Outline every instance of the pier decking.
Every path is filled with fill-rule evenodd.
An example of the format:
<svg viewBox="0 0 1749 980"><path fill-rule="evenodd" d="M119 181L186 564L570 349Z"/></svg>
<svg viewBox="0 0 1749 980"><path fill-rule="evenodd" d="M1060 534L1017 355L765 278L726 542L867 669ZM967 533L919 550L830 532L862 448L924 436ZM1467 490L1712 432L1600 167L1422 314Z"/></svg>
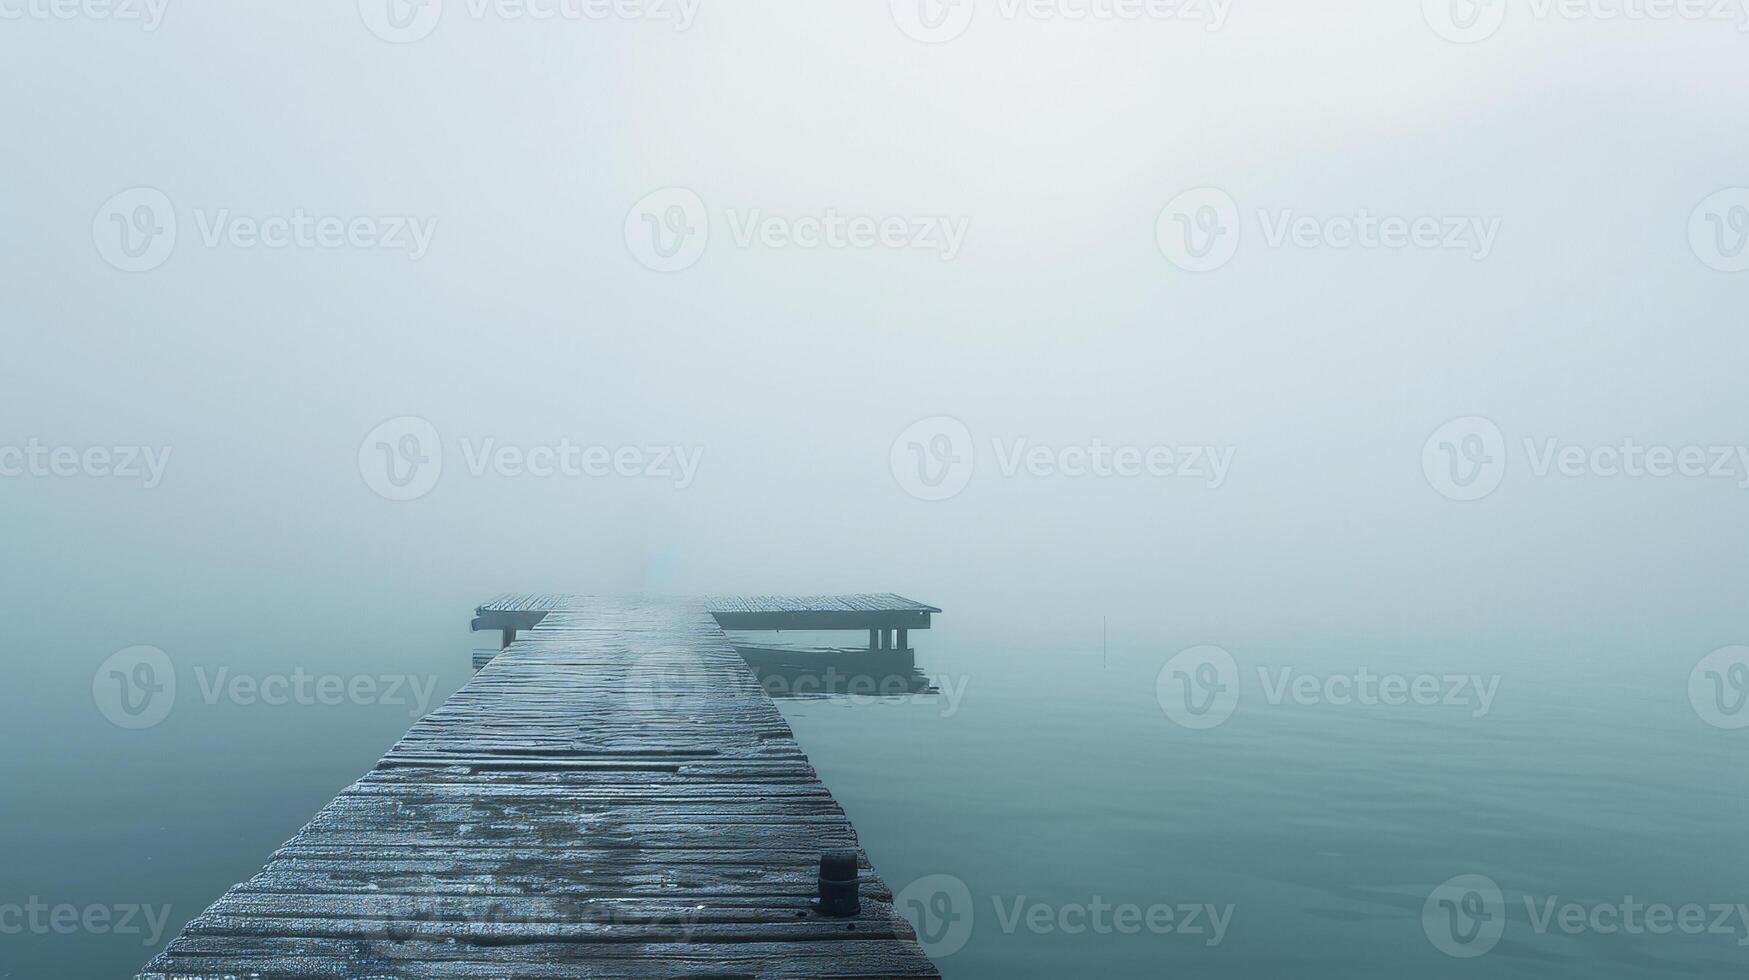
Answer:
<svg viewBox="0 0 1749 980"><path fill-rule="evenodd" d="M704 601L504 596L480 608L476 629L519 629L520 636L439 709L417 723L372 771L330 803L256 875L191 922L140 977L278 978L938 977L859 845L857 835ZM860 909L853 918L828 918L811 908L823 851L853 850L862 868Z"/></svg>

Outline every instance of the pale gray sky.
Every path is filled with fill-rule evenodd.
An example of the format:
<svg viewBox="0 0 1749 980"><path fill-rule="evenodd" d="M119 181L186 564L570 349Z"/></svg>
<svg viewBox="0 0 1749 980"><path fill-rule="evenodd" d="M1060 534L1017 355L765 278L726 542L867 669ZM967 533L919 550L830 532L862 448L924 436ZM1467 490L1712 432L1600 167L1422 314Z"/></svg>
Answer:
<svg viewBox="0 0 1749 980"><path fill-rule="evenodd" d="M904 2L704 1L685 31L665 19L512 19L451 0L428 38L392 45L372 5L169 2L160 25L40 16L42 0L0 0L0 45L6 161L0 445L172 447L162 486L30 476L0 480L4 592L40 606L169 602L189 590L315 603L340 581L385 591L902 589L995 623L1023 614L1072 633L1105 613L1133 626L1416 634L1482 628L1610 635L1631 625L1741 643L1749 470L1724 478L1536 477L1523 445L1744 445L1744 275L1710 269L1688 241L1695 208L1720 189L1749 185L1745 36L1737 22L1632 23L1544 16L1515 4L1497 34L1469 46L1445 41L1413 2L1234 2L1217 31L1193 7L1177 19L1046 21L981 1L964 35L933 45L906 36ZM1051 445L1224 446L1234 453L1225 481L1006 476L1001 456L1016 438ZM695 479L681 491L659 479L470 476L464 453L493 445L672 446L703 451ZM828 213L960 224L958 251L739 246L734 232L752 218ZM1484 261L1461 249L1270 247L1274 221L1371 215L1478 221L1496 230ZM1475 415L1498 425L1510 465L1501 488L1473 504L1449 501L1423 476L1423 444L1444 422ZM422 499L389 503L360 476L359 445L378 423L409 415L429 421L446 451L442 480ZM893 441L918 418L960 420L976 446L976 474L951 501L914 500L892 471ZM436 225L422 258L397 248L241 248L233 224L297 215ZM626 237L627 214L650 193L678 186L698 195L712 234L695 265L664 275L641 265ZM1155 240L1163 207L1197 187L1229 194L1242 227L1238 254L1213 272L1184 272ZM174 252L150 272L119 272L98 243L111 196L138 186L161 190L178 219Z"/></svg>

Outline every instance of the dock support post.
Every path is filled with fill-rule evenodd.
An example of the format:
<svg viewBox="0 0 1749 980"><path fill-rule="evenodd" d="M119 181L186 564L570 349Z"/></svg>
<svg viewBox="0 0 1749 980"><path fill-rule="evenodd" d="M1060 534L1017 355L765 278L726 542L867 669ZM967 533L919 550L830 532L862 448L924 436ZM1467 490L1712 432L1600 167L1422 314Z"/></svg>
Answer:
<svg viewBox="0 0 1749 980"><path fill-rule="evenodd" d="M860 875L856 851L839 850L824 852L821 857L818 879L818 894L814 904L822 915L835 918L849 918L857 916L860 911L859 881Z"/></svg>
<svg viewBox="0 0 1749 980"><path fill-rule="evenodd" d="M502 645L501 649L507 648L515 641L517 633L516 629L504 629L503 634Z"/></svg>

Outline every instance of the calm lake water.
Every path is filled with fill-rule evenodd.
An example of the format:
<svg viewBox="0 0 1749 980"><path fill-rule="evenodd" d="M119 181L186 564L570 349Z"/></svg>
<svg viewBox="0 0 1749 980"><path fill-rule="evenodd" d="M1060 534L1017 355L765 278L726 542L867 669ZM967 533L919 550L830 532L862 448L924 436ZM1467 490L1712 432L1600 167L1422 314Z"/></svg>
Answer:
<svg viewBox="0 0 1749 980"><path fill-rule="evenodd" d="M867 704L792 701L785 711L895 890L934 875L908 910L922 928L961 948L938 960L950 977L1176 976L1231 977L1739 977L1749 965L1749 922L1735 907L1749 899L1742 738L1703 724L1687 697L1689 664L1621 656L1564 669L1540 650L1404 654L1393 648L1258 642L1231 647L1242 678L1237 706L1225 725L1196 731L1171 722L1158 701L1155 677L1172 652L1137 649L1036 650L987 647L961 638L926 650L927 668L966 686L956 712L937 703ZM1469 704L1342 706L1277 696L1283 666L1314 676L1482 674L1494 697L1485 714L1474 683L1459 693L1442 683L1439 700L1468 697ZM1731 907L1719 934L1627 934L1629 919L1598 912L1595 922L1624 932L1560 928L1567 906L1620 908L1629 899L1642 905L1707 906L1708 927ZM1199 936L1152 930L1131 911L1126 935L1110 911L1100 932L1090 914L1095 905L1202 909ZM1478 918L1505 924L1496 937L1450 915L1439 898L1463 903L1473 878L1427 900L1450 879L1480 875L1497 886ZM966 916L972 928L955 936L922 908ZM1461 952L1488 952L1464 959L1443 953L1430 936L1451 944L1455 924ZM935 896L954 879L966 887L952 903ZM1217 942L1208 908L1231 917Z"/></svg>
<svg viewBox="0 0 1749 980"><path fill-rule="evenodd" d="M939 695L783 701L784 713L951 978L1068 977L1741 977L1749 963L1749 845L1745 845L1745 736L1705 724L1688 698L1688 672L1707 650L1611 649L1564 658L1547 649L1230 637L1238 700L1223 725L1189 729L1164 710L1156 680L1176 652L1207 638L1118 639L1072 643L983 638L944 619L943 628L915 636L920 669L938 679ZM0 859L7 903L170 907L166 936L261 862L404 732L416 705L276 706L207 702L202 688L226 664L260 675L303 670L435 676L439 699L466 680L472 639L423 607L403 620L344 637L258 622L245 659L206 626L163 619L158 643L176 659L178 708L162 725L134 733L103 722L92 707L91 674L102 656L17 660L25 681L7 694L7 846ZM125 977L154 952L153 936L52 930L0 936L0 977ZM1330 704L1363 669L1373 678L1480 677L1420 704Z"/></svg>

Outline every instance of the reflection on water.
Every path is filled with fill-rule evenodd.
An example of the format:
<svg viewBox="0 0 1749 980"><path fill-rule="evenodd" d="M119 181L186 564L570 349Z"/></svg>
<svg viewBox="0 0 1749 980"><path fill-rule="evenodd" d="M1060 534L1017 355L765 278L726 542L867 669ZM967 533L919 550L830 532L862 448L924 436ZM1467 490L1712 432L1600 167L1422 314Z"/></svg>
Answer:
<svg viewBox="0 0 1749 980"><path fill-rule="evenodd" d="M901 697L939 693L931 679L918 671L914 650L873 650L862 647L824 647L786 644L762 638L756 642L738 634L734 639L738 651L754 671L765 691L775 699L805 699L839 697Z"/></svg>
<svg viewBox="0 0 1749 980"><path fill-rule="evenodd" d="M872 650L861 647L810 646L765 640L755 641L738 634L734 639L737 650L753 670L765 691L774 699L805 699L838 697L893 698L942 693L934 680L917 669L915 650ZM504 651L495 647L477 647L472 652L472 670L479 671Z"/></svg>

